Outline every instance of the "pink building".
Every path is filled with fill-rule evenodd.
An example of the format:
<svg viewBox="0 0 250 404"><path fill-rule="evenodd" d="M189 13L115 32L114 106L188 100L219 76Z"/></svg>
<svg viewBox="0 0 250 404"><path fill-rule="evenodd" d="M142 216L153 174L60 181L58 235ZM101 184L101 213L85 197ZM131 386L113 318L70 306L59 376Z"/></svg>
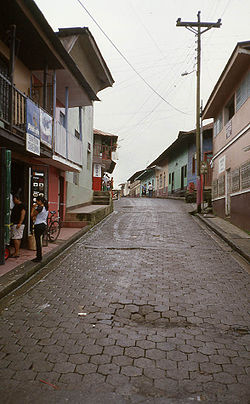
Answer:
<svg viewBox="0 0 250 404"><path fill-rule="evenodd" d="M203 119L214 118L213 149L212 168L213 166L212 199L214 213L223 218L227 218L234 224L245 230L250 231L250 41L238 43L213 90L205 107L202 117Z"/></svg>

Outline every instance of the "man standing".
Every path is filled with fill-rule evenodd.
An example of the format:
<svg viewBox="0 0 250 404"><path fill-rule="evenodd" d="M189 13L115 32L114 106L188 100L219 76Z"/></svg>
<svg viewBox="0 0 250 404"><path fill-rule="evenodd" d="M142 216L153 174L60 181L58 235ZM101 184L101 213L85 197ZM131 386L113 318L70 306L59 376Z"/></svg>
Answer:
<svg viewBox="0 0 250 404"><path fill-rule="evenodd" d="M21 241L22 239L25 225L23 224L25 217L26 211L24 206L20 199L19 195L15 194L13 198L14 206L11 213L11 239L13 239L15 249L15 253L10 257L14 258L18 258L19 257Z"/></svg>
<svg viewBox="0 0 250 404"><path fill-rule="evenodd" d="M151 183L152 182L149 182L148 187L149 198L150 197L152 197L153 191L153 187Z"/></svg>

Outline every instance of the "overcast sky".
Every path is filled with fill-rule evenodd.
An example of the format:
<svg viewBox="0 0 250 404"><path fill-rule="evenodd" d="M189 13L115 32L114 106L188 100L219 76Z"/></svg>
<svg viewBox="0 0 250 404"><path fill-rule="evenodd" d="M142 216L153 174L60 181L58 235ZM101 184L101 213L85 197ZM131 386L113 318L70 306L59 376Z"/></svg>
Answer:
<svg viewBox="0 0 250 404"><path fill-rule="evenodd" d="M202 56L201 97L205 104L237 42L250 40L250 0L244 0L82 0L84 6L133 67L143 78L139 77L116 50L82 7L77 0L35 0L38 6L54 30L64 27L88 27L93 35L115 81L114 85L98 94L101 101L94 104L94 127L119 136L119 158L114 173L115 186L125 181L136 171L145 168L175 140L180 130L190 130L195 128L195 105L196 77L195 72L185 76L180 75L185 72L192 72L196 67L196 36L184 27L176 27L176 21L180 16L183 21L197 21L197 11L201 10L201 21L215 22L221 17L222 23L221 28L212 29L202 35ZM144 83L143 79L167 101L166 103Z"/></svg>

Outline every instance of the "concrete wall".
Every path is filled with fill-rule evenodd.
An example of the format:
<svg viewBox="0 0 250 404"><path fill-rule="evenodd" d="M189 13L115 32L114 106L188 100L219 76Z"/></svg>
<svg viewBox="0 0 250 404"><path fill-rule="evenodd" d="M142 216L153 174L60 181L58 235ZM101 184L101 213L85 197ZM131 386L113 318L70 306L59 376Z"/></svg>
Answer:
<svg viewBox="0 0 250 404"><path fill-rule="evenodd" d="M166 161L159 164L157 165L161 168L156 170L156 196L161 197L166 197L168 194L168 172L169 174L168 166L168 162ZM160 181L160 178L162 178L162 181ZM164 182L164 177L165 179L165 185Z"/></svg>
<svg viewBox="0 0 250 404"><path fill-rule="evenodd" d="M181 167L187 165L188 165L188 149L187 144L183 144L183 148L175 152L169 156L168 169L168 173L172 175L173 171L174 173L174 187L173 189L174 193L180 191L181 189ZM171 184L168 180L168 193L171 194L172 188L172 182ZM187 178L188 177L184 178L184 188L188 187L187 186Z"/></svg>
<svg viewBox="0 0 250 404"><path fill-rule="evenodd" d="M82 204L91 203L93 194L92 187L92 166L93 144L93 107L91 106L89 107L82 107L82 121L83 125L82 132L82 140L83 156L82 169L78 176L78 181L79 185L74 184L74 180L75 176L72 172L66 172L67 190L66 208L76 206ZM73 128L77 129L80 133L79 124L79 108L73 108L69 110L69 130L73 131ZM87 150L88 146L88 141L91 145L91 151L90 154Z"/></svg>

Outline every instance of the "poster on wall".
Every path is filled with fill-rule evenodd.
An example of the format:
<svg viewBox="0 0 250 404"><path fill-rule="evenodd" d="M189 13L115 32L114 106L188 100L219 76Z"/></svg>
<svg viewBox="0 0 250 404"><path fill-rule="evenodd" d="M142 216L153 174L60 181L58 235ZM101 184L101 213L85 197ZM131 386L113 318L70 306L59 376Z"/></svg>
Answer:
<svg viewBox="0 0 250 404"><path fill-rule="evenodd" d="M52 117L44 111L40 109L40 132L41 142L50 148L52 148Z"/></svg>
<svg viewBox="0 0 250 404"><path fill-rule="evenodd" d="M93 176L96 177L100 178L101 176L101 165L99 164L94 164L94 171Z"/></svg>
<svg viewBox="0 0 250 404"><path fill-rule="evenodd" d="M30 99L26 99L26 120L27 124L26 129L26 150L34 154L39 155L40 155L40 114L39 109Z"/></svg>

